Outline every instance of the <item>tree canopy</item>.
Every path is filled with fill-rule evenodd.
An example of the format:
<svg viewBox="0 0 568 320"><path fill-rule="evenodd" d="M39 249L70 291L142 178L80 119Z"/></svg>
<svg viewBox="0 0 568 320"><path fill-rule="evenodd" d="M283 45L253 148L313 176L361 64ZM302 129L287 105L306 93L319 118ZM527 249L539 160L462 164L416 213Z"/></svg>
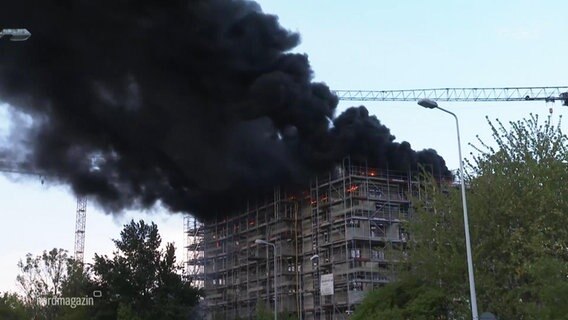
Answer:
<svg viewBox="0 0 568 320"><path fill-rule="evenodd" d="M102 299L99 304L95 316L102 319L110 318L133 319L185 319L189 317L191 310L199 301L202 292L191 285L191 282L179 274L180 267L176 264L175 247L170 242L166 245L164 250L160 250L161 240L157 227L154 223L148 224L143 221L136 222L132 221L121 231L121 239L113 241L117 249L112 258L105 256L95 255L95 262L93 268L95 286L102 291Z"/></svg>
<svg viewBox="0 0 568 320"><path fill-rule="evenodd" d="M28 312L23 302L17 294L13 293L9 293L5 292L0 297L0 319L7 320L21 320L28 319Z"/></svg>
<svg viewBox="0 0 568 320"><path fill-rule="evenodd" d="M427 282L413 278L407 278L387 286L382 289L371 292L357 309L357 313L353 316L353 320L366 320L379 319L400 320L411 319L416 320L439 319L449 313L446 309L448 303L447 298L442 289L436 286L431 286Z"/></svg>
<svg viewBox="0 0 568 320"><path fill-rule="evenodd" d="M550 117L543 122L533 114L529 118L503 125L500 121L488 121L493 133L494 144L481 141L475 147L477 152L468 163L468 172L466 176L467 194L479 312L490 311L502 319L568 319L568 306L565 302L568 295L568 187L568 138ZM470 316L463 219L460 191L455 185L446 185L429 178L423 180L420 200L416 198L414 218L407 225L412 238L410 244L410 263L406 271L399 274L402 282L415 278L435 292L442 292L441 299L428 301L440 304L433 310L444 310L445 314L434 313L423 319L450 319ZM385 304L384 300L399 298L401 291L394 290L402 284L394 283L369 296L356 314L362 313L366 304ZM407 313L413 309L407 304L394 304L386 309L394 312L401 307ZM415 299L423 299L432 293L409 290ZM367 319L392 319L381 313ZM415 316L407 316L400 319L415 319Z"/></svg>
<svg viewBox="0 0 568 320"><path fill-rule="evenodd" d="M21 290L21 295L4 293L0 298L0 318L17 320L33 318L53 320L106 319L136 320L157 319L195 319L193 309L199 302L202 295L201 290L193 286L191 280L180 274L181 267L176 263L175 248L170 242L163 247L157 226L153 223L137 222L132 221L122 229L120 240L113 240L117 249L111 257L95 254L94 265L84 265L75 261L62 249L53 249L35 257L31 254L27 255L25 260L19 262L20 272L17 278ZM87 305L54 305L45 299L56 298L66 298L75 299L84 297L91 299L92 303Z"/></svg>

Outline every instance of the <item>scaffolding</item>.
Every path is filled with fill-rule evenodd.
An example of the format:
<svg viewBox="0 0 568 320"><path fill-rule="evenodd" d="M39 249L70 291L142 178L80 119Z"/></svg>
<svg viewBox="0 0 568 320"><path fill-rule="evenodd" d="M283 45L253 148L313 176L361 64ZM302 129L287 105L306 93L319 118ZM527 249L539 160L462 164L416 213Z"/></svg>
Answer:
<svg viewBox="0 0 568 320"><path fill-rule="evenodd" d="M204 287L204 278L205 273L204 266L205 262L204 249L204 225L201 223L194 217L190 215L185 215L183 220L185 240L185 251L186 255L185 257L184 274L191 279L193 285L200 288Z"/></svg>
<svg viewBox="0 0 568 320"><path fill-rule="evenodd" d="M278 299L278 311L294 315L300 310L299 281L299 252L298 203L296 197L285 192L276 187L272 195L250 204L245 211L230 218L209 223L204 227L204 284L206 292L206 307L210 319L255 319L259 306L271 311L274 306L274 299ZM260 239L276 244L276 267L273 262L274 252L271 247L254 243ZM274 272L276 270L276 281L278 296L274 297Z"/></svg>
<svg viewBox="0 0 568 320"><path fill-rule="evenodd" d="M405 259L405 248L408 237L403 225L412 213L408 195L418 192L418 181L409 173L400 173L369 168L366 163L353 163L347 158L337 169L326 175L315 178L304 192L289 193L277 187L272 194L256 201L249 201L247 208L240 213L229 218L208 223L204 226L201 240L203 271L201 276L206 294L205 305L209 319L255 319L259 307L272 311L274 307L274 289L276 284L278 312L300 319L345 319L352 313L368 291L394 280L401 261ZM276 245L276 267L273 262L274 252L272 247L254 243L258 238Z"/></svg>
<svg viewBox="0 0 568 320"><path fill-rule="evenodd" d="M373 169L364 164L354 164L347 158L341 167L324 178L315 179L310 187L311 193L310 210L303 220L304 230L311 230L303 235L304 285L303 319L342 319L353 313L354 309L362 300L366 292L394 280L399 262L404 259L406 242L408 237L404 229L404 223L412 212L408 195L417 192L417 181L413 180L411 174ZM332 291L324 290L322 278L332 277Z"/></svg>

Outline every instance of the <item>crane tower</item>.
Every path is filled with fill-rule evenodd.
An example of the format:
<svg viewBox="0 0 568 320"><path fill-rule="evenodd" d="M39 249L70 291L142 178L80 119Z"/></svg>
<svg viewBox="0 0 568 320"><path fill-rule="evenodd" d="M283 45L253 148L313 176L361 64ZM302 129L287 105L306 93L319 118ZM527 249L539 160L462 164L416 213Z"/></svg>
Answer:
<svg viewBox="0 0 568 320"><path fill-rule="evenodd" d="M82 263L84 262L85 235L86 220L87 198L86 196L77 196L76 220L75 231L75 236L74 253L75 261Z"/></svg>

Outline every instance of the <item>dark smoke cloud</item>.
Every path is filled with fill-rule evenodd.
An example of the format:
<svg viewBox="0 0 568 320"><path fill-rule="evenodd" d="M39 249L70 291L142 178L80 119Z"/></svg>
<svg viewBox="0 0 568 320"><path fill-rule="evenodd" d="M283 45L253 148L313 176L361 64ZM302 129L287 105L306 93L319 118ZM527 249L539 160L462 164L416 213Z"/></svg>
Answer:
<svg viewBox="0 0 568 320"><path fill-rule="evenodd" d="M416 169L417 163L432 164L436 173L449 174L442 158L432 150L414 152L406 142L396 143L388 129L362 107L353 108L334 119L338 99L325 84L312 82L312 72L306 55L289 53L299 42L299 35L281 28L277 16L264 14L254 2L230 0L96 0L56 0L42 1L20 0L3 4L0 19L3 28L27 27L33 34L29 41L18 43L1 42L0 59L0 98L33 117L33 126L27 133L29 161L36 169L54 174L60 181L70 184L76 193L91 196L109 212L148 207L160 202L173 211L191 212L204 219L222 210L234 209L252 194L260 193L275 184L298 184L317 173L328 169L348 154L381 167L401 170Z"/></svg>

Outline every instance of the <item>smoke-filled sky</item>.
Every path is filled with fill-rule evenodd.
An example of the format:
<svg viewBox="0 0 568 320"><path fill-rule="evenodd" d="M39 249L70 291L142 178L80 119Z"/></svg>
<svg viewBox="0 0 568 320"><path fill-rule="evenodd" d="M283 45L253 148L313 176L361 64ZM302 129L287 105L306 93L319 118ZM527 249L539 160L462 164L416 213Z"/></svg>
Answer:
<svg viewBox="0 0 568 320"><path fill-rule="evenodd" d="M449 176L445 162L434 150L414 151L407 142L398 143L388 128L361 105L336 116L337 98L324 83L314 82L308 55L289 52L300 44L300 34L289 31L279 23L277 16L264 13L255 2L227 0L172 1L151 0L61 1L15 1L3 9L2 23L9 27L25 26L34 33L32 40L16 46L6 46L0 53L0 98L32 117L32 124L25 133L20 125L15 127L26 147L5 146L3 152L13 159L24 159L31 167L70 185L76 193L88 196L112 214L127 209L150 208L159 201L173 212L193 213L201 218L229 214L247 201L245 197L268 190L275 185L302 184L315 175L330 169L345 156L367 160L370 165L393 170L418 170L418 163L431 166L436 174Z"/></svg>
<svg viewBox="0 0 568 320"><path fill-rule="evenodd" d="M562 41L568 22L564 17L568 4L562 1L516 1L514 7L510 2L480 1L385 1L260 0L263 11L278 15L281 26L299 33L300 44L288 52L307 54L313 73L313 82L325 82L331 89L399 89L449 87L488 87L565 85L568 72L565 56L568 46ZM15 82L0 81L2 101L11 101L14 107L41 115L47 110L55 115L54 106L41 97L52 95L51 99L77 99L67 107L92 113L90 120L75 113L61 113L66 120L78 117L76 125L86 135L64 136L69 139L86 139L103 131L124 137L124 144L113 144L114 151L124 148L147 151L157 140L185 143L195 137L186 137L174 126L163 132L154 132L164 118L172 118L178 124L188 122L205 129L207 141L222 141L212 134L217 127L209 123L188 119L189 114L170 112L182 102L172 98L174 92L188 94L187 82L195 82L196 78L177 83L154 81L147 76L153 71L162 81L166 72L202 67L186 61L173 65L180 53L174 49L188 44L173 35L188 40L189 34L176 29L166 31L119 37L134 28L150 25L150 20L142 19L135 23L124 21L117 30L100 37L104 22L88 27L96 14L103 14L111 24L122 20L120 10L88 10L79 16L67 15L55 21L43 2L61 4L87 1L23 1L18 8L9 8L17 2L3 4L0 13L0 26L8 27L7 22L31 18L38 27L26 26L34 33L27 42L17 43L0 39L0 75L15 74ZM75 199L64 184L55 187L49 178L42 186L40 179L15 177L19 182L0 177L0 214L3 230L0 234L0 290L13 289L16 275L16 262L28 252L36 253L55 247L73 249ZM453 170L458 166L454 124L452 118L435 110L425 110L412 103L383 102L366 104L370 116L376 115L398 142L409 141L415 150L435 148ZM173 215L159 208L148 214L130 211L122 215L106 215L91 201L88 208L85 256L88 262L94 253L111 253L112 239L118 237L121 226L131 218L153 220L159 224L164 240L176 242L178 249L183 245L181 215ZM517 120L534 112L546 117L549 105L542 103L448 103L442 104L460 117L465 157L471 149L465 143L474 142L476 133L487 141L490 133L485 121L485 115L505 121ZM118 119L126 114L144 110L135 107L154 100L163 109L139 137L151 136L148 141L138 140L129 129L139 125L137 117L121 123ZM0 144L6 148L7 126L30 124L26 117L11 118L5 105L0 105ZM250 123L256 114L242 114L244 104L234 104L233 112L219 114L222 124ZM217 151L221 145L208 145L202 156L185 149L190 159L172 158L174 164L184 165ZM241 141L251 127L225 127L227 142ZM256 149L252 142L284 146L285 139L274 139L274 131L269 131L273 140L257 135L246 148L248 153ZM111 135L94 142L76 143L87 150L109 150ZM70 148L69 158L61 157L45 164L46 169L69 161L86 150ZM69 68L83 64L89 49L97 54L97 59L80 74ZM73 162L69 171L101 167L100 156L95 163ZM99 80L91 85L86 79L55 80L65 74L90 76ZM261 160L249 157L247 161L234 163L244 175L250 167L244 166ZM359 105L340 101L335 110L336 118L350 107ZM111 116L92 112L98 104L114 108ZM140 182L164 172L152 167L139 177ZM210 87L227 84L231 78L214 81L216 74L208 73ZM269 115L256 123L260 128L278 125ZM70 25L82 31L71 40L62 26ZM66 149L47 148L52 141L34 140L58 156ZM131 52L130 58L109 66L113 57L126 52ZM180 12L162 19L163 23L179 23ZM160 43L161 48L144 47L143 37ZM228 59L223 66L242 70L251 64L236 65ZM208 93L217 101L227 101L218 89ZM13 131L11 142L27 137L22 130ZM300 134L285 125L279 136ZM91 100L73 91L76 86L97 99ZM92 125L110 117L108 129ZM564 114L566 109L556 104L553 115ZM378 124L359 111L363 123ZM254 43L240 51L241 56L250 54ZM274 165L288 173L292 169L276 161ZM67 53L50 57L47 48ZM294 155L294 144L285 144L290 156ZM286 148L276 148L270 160L280 160L276 152ZM206 162L213 168L226 168L230 166ZM37 80L30 92L26 87L32 79ZM216 39L209 39L203 45L213 47ZM310 159L309 154L303 150L299 159ZM135 72L133 67L145 64L147 68ZM19 66L29 64L28 69L16 69L12 62ZM141 91L156 82L154 91ZM40 115L38 125L51 118ZM39 69L39 73L32 74L27 71L31 67ZM161 12L156 7L140 13ZM143 184L125 185L133 190ZM136 164L145 169L144 158ZM165 154L170 156L171 145L167 145ZM82 53L73 59L70 52ZM191 177L197 181L201 171ZM114 181L126 182L118 175ZM218 197L214 201L223 202L226 198ZM252 90L244 101L250 101ZM263 179L274 178L263 173ZM29 47L40 48L31 53ZM141 45L133 49L132 42ZM168 141L167 136L179 137ZM315 155L329 156L332 152ZM119 195L117 204L124 200Z"/></svg>

